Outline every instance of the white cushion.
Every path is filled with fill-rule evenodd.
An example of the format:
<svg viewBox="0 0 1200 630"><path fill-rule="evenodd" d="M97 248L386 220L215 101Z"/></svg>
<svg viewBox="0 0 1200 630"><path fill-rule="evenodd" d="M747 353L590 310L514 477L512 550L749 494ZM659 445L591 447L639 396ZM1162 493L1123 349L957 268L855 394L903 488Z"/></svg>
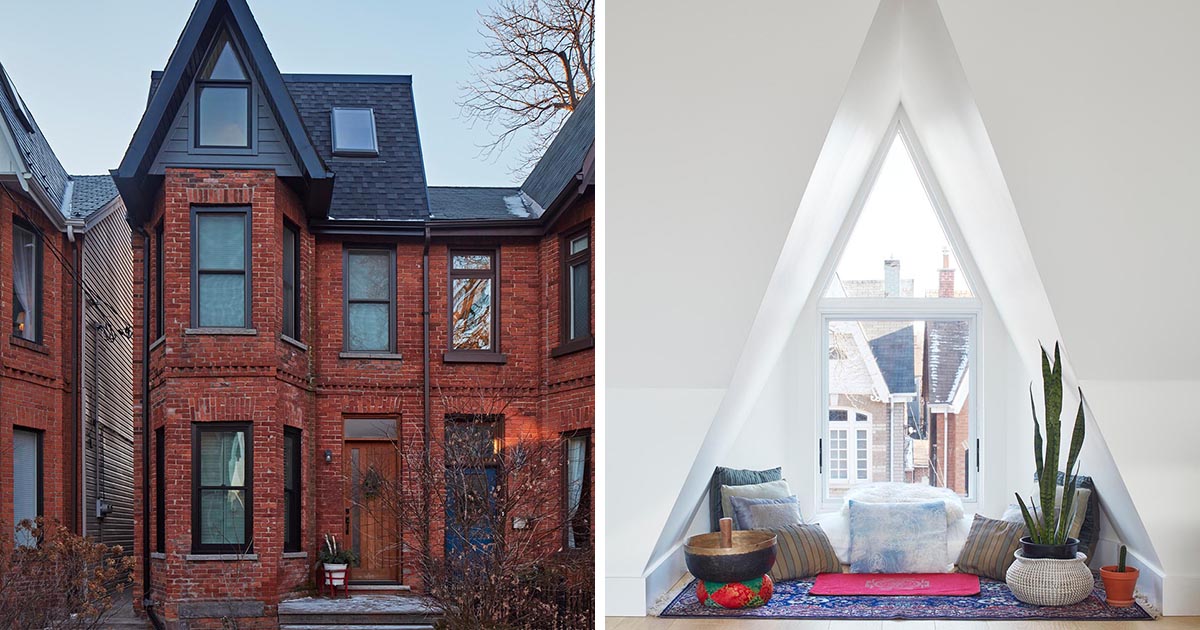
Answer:
<svg viewBox="0 0 1200 630"><path fill-rule="evenodd" d="M738 496L750 498L784 498L793 494L790 490L786 480L779 480L756 484L733 486L722 485L720 489L722 510L723 517L730 518L734 516L729 498L731 496Z"/></svg>
<svg viewBox="0 0 1200 630"><path fill-rule="evenodd" d="M853 500L861 503L884 504L900 504L923 503L940 500L945 503L947 523L949 525L963 518L964 512L961 497L951 489L935 487L927 484L894 482L879 482L857 485L848 490L844 497L842 513L849 517L849 502Z"/></svg>
<svg viewBox="0 0 1200 630"><path fill-rule="evenodd" d="M1077 488L1073 504L1074 517L1068 529L1068 537L1078 538L1083 526L1087 512L1091 490L1084 488ZM1014 503L1009 505L1002 515L1000 520L1012 522L1025 522L1019 504ZM1056 514L1061 508L1063 489L1060 485L1056 490L1055 509ZM1027 506L1032 510L1037 504L1029 506L1027 501ZM1040 489L1036 491L1040 493Z"/></svg>
<svg viewBox="0 0 1200 630"><path fill-rule="evenodd" d="M820 524L831 544L840 562L844 564L850 564L850 541L849 518L839 511L818 514L808 521ZM952 523L948 524L946 542L948 557L953 559L959 556L966 542L974 516L973 512Z"/></svg>

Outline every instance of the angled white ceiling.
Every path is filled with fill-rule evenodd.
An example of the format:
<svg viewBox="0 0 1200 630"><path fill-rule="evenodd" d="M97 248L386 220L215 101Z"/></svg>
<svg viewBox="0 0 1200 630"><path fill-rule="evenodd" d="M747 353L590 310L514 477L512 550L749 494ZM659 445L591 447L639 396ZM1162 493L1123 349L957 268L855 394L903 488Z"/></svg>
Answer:
<svg viewBox="0 0 1200 630"><path fill-rule="evenodd" d="M881 4L780 249L764 291L757 281L786 214L777 208L766 213L771 222L756 221L754 231L763 241L762 254L753 258L753 266L721 257L718 264L732 264L742 277L738 290L729 291L720 283L711 289L722 305L742 299L755 303L753 324L744 336L737 327L695 338L718 341L717 357L710 346L702 344L703 356L671 346L666 354L700 362L681 372L688 378L717 378L729 351L738 355L725 396L705 436L646 566L651 567L682 538L711 472L738 433L782 351L783 343L808 299L813 298L818 275L866 173L872 155L883 141L896 106L904 104L935 179L940 183L960 234L951 237L966 246L1031 375L1037 372L1036 340L1060 339L1059 327L1035 260L1052 265L1059 261L1052 255L1036 256L1030 245L1044 246L1040 238L1026 242L1025 215L1017 212L999 161L937 5L933 0L898 0ZM1158 563L1157 554L1098 427L1094 421L1084 455L1085 471L1095 476L1118 533L1151 562ZM671 386L675 381L654 371L673 362L625 348L624 329L609 329L608 378L624 386ZM716 207L697 208L694 230L724 239L738 236L715 227L723 217ZM634 227L617 224L623 212L610 212L612 260L623 256L617 237ZM609 287L610 322L622 314L615 283ZM634 278L638 274L609 262L609 278ZM1088 266L1056 271L1064 279L1093 273ZM646 244L673 232L649 227ZM742 308L733 308L725 322L741 322ZM625 186L613 187L609 208L622 207L614 198ZM641 360L639 369L620 374L613 367L629 367ZM1096 354L1086 352L1070 365L1089 362ZM621 181L618 164L611 165L612 181ZM760 211L755 207L744 210L747 222ZM647 216L634 212L626 216L641 223ZM697 306L694 300L678 300L687 309ZM699 195L689 194L681 198L692 203ZM696 318L708 327L714 318ZM693 180L702 190L708 179ZM680 213L671 211L669 220L678 220ZM622 99L614 94L610 102L618 105ZM643 350L649 338L638 338ZM655 312L643 310L652 320Z"/></svg>
<svg viewBox="0 0 1200 630"><path fill-rule="evenodd" d="M614 154L638 157L606 160L606 178L621 185L606 188L606 276L614 280L606 284L607 387L727 387L807 183L872 20L877 1L808 1L770 3L770 16L734 3L714 3L708 7L688 1L611 3L606 9L606 73L616 79L606 86L606 113L623 124L607 126L606 141ZM663 37L663 29L686 36Z"/></svg>

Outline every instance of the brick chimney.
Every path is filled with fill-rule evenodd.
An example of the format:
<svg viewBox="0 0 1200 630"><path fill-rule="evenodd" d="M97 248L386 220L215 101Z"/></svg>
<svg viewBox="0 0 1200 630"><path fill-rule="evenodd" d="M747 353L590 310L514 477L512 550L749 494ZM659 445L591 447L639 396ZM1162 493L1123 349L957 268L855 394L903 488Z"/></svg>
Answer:
<svg viewBox="0 0 1200 630"><path fill-rule="evenodd" d="M943 259L942 267L939 271L939 276L938 297L943 298L954 297L955 287L955 270L949 265L950 252L949 248L944 247L942 251Z"/></svg>
<svg viewBox="0 0 1200 630"><path fill-rule="evenodd" d="M884 264L884 297L899 297L901 293L900 268L900 261L897 259L885 259Z"/></svg>

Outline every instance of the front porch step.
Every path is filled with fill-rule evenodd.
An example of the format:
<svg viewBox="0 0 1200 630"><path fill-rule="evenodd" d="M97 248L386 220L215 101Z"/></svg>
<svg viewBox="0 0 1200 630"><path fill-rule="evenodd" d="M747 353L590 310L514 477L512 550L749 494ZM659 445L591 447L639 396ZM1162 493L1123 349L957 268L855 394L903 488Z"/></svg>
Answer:
<svg viewBox="0 0 1200 630"><path fill-rule="evenodd" d="M330 598L312 597L281 602L278 609L278 617L281 628L322 628L329 627L345 630L355 627L378 629L405 630L430 630L441 615L441 610L426 598L410 594L397 595L389 594L351 594L350 598Z"/></svg>
<svg viewBox="0 0 1200 630"><path fill-rule="evenodd" d="M403 594L411 592L411 586L400 584L358 584L351 582L348 586L348 592L352 594L357 593L366 595L369 594Z"/></svg>

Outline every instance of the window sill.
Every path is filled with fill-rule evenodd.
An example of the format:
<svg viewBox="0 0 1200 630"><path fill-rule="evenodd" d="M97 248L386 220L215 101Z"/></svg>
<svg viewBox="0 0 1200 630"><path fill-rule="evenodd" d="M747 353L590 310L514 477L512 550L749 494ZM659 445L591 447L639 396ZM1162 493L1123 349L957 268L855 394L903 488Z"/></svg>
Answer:
<svg viewBox="0 0 1200 630"><path fill-rule="evenodd" d="M197 562L202 561L246 561L257 562L259 558L256 553L245 554L229 553L216 553L206 554L202 553L200 554L187 554L184 560Z"/></svg>
<svg viewBox="0 0 1200 630"><path fill-rule="evenodd" d="M166 560L166 554L162 552L150 552L150 559L162 560Z"/></svg>
<svg viewBox="0 0 1200 630"><path fill-rule="evenodd" d="M356 359L385 360L398 361L402 360L402 355L399 353L374 352L343 351L338 354L339 359Z"/></svg>
<svg viewBox="0 0 1200 630"><path fill-rule="evenodd" d="M13 345L46 355L50 354L48 348L42 343L35 342L13 335L9 337L11 345Z"/></svg>
<svg viewBox="0 0 1200 630"><path fill-rule="evenodd" d="M308 556L307 552L300 551L298 552L282 552L282 559L306 559Z"/></svg>
<svg viewBox="0 0 1200 630"><path fill-rule="evenodd" d="M149 350L152 351L161 346L165 343L166 338L165 335L159 337L149 345Z"/></svg>
<svg viewBox="0 0 1200 630"><path fill-rule="evenodd" d="M466 350L453 350L443 353L443 363L472 363L503 364L507 363L507 355L502 353L490 351Z"/></svg>
<svg viewBox="0 0 1200 630"><path fill-rule="evenodd" d="M285 334L280 334L280 340L287 344L293 346L301 351L308 352L309 346L300 341L293 338Z"/></svg>
<svg viewBox="0 0 1200 630"><path fill-rule="evenodd" d="M234 328L212 327L205 327L203 328L189 328L185 329L185 335L211 335L220 336L224 335L235 336L253 336L259 334L255 328Z"/></svg>
<svg viewBox="0 0 1200 630"><path fill-rule="evenodd" d="M566 342L551 350L550 355L552 358L556 358L580 351L593 348L594 346L594 337L589 337L578 339L572 341Z"/></svg>

